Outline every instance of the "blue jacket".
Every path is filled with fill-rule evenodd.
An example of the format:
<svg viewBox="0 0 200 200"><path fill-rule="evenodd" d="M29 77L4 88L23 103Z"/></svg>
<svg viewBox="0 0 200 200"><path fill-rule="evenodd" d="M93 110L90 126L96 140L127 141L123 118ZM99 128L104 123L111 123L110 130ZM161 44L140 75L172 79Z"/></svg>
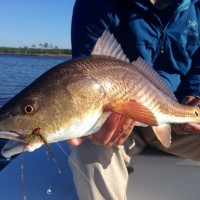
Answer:
<svg viewBox="0 0 200 200"><path fill-rule="evenodd" d="M163 78L167 84L177 96L180 100L187 95L200 96L200 29L200 0L181 0L175 4L171 10L158 12L154 9L148 0L77 0L74 9L72 23L72 51L73 57L76 57L84 55L89 55L93 48L97 40L102 34L105 29L114 34L128 58L132 61L136 59L140 56L144 58Z"/></svg>

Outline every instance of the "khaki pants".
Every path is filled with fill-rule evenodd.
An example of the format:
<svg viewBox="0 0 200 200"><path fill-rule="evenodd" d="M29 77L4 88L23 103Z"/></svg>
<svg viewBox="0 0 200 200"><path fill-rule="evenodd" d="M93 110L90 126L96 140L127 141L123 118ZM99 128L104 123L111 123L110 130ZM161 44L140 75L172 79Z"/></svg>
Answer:
<svg viewBox="0 0 200 200"><path fill-rule="evenodd" d="M147 144L153 147L174 155L193 160L200 161L200 134L196 134L183 136L178 136L173 133L173 138L171 147L167 149L163 147L160 143L156 138L151 128L135 128L132 134L123 145L119 146L111 147L107 147L99 145L94 145L88 140L78 147L73 147L71 153L71 157L81 171L81 172L69 161L70 166L73 173L74 182L77 192L78 196L80 200L126 200L126 191L128 180L128 175L126 167L129 163L130 159L134 154L138 154L144 149ZM86 177L84 177L81 173L82 172ZM134 139L136 144L134 147ZM137 136L140 135L141 137Z"/></svg>

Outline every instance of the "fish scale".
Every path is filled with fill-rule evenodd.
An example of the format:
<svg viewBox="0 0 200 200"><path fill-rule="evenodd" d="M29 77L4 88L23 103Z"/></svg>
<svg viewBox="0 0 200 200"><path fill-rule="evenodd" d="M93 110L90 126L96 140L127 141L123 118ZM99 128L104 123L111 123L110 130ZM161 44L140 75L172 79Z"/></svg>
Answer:
<svg viewBox="0 0 200 200"><path fill-rule="evenodd" d="M191 106L187 110L185 106L181 105L176 102L168 96L166 96L163 92L159 90L147 80L143 77L139 71L136 71L131 64L122 61L117 59L104 56L91 56L88 61L95 64L94 65L86 66L79 63L76 64L77 66L82 67L82 70L86 76L91 76L91 74L95 74L96 79L101 85L105 85L105 82L109 82L103 78L105 75L113 87L111 87L109 91L106 91L108 99L112 99L114 101L120 100L121 101L135 99L139 100L152 110L156 108L155 110L158 111L158 108L163 108L157 113L165 115L165 110L167 110L169 116L174 116L174 119L184 115L186 117L181 121L184 122L190 120L189 118L192 116L194 117L194 113L191 112ZM129 74L134 78L127 78L127 74ZM118 69L120 70L120 74L118 73ZM124 79L125 76L128 81ZM137 87L133 86L137 85ZM79 61L82 62L82 60Z"/></svg>

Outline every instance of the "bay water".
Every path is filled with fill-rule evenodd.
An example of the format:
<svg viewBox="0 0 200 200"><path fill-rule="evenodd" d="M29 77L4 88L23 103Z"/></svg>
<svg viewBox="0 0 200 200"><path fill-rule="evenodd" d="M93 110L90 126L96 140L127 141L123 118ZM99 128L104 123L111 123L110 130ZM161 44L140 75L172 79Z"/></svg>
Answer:
<svg viewBox="0 0 200 200"><path fill-rule="evenodd" d="M0 107L16 94L32 82L43 73L54 66L69 59L70 58L64 57L43 56L39 56L17 55L1 55L0 53Z"/></svg>

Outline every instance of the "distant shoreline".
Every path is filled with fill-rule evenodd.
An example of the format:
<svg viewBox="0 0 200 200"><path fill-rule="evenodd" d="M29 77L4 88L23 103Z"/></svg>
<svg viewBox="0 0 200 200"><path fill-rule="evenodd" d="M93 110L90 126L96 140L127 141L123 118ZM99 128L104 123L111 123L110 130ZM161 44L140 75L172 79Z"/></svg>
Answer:
<svg viewBox="0 0 200 200"><path fill-rule="evenodd" d="M39 56L43 57L41 56L52 57L65 57L70 58L73 56L69 54L36 54L22 53L2 53L1 51L0 55L17 55L21 56L19 55L24 56Z"/></svg>
<svg viewBox="0 0 200 200"><path fill-rule="evenodd" d="M16 48L17 47L0 47L0 54L11 55L20 55L37 56L54 56L63 57L71 57L72 51L71 49L61 49L57 47L52 48L48 48L48 44L47 42L47 46L41 44L42 46L42 48L29 48L28 46Z"/></svg>

